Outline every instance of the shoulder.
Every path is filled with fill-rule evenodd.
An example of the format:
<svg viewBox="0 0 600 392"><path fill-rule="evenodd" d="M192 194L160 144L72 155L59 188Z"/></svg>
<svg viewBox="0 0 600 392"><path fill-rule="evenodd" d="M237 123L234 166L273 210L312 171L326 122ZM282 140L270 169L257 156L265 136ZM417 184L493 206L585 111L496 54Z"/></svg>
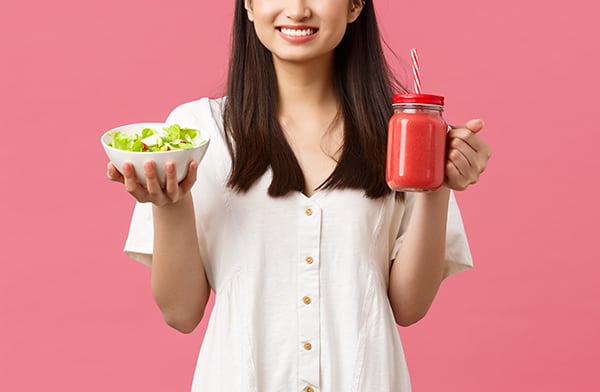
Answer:
<svg viewBox="0 0 600 392"><path fill-rule="evenodd" d="M217 98L211 98L205 97L200 99L181 104L171 111L167 118L167 122L172 123L178 122L186 126L199 126L203 128L215 128L206 130L212 133L213 129L222 129L222 109L225 101L225 97Z"/></svg>
<svg viewBox="0 0 600 392"><path fill-rule="evenodd" d="M198 174L198 182L202 182L203 177L222 188L227 181L231 164L230 157L223 129L223 108L225 101L225 97L217 98L209 98L205 97L200 99L181 104L171 111L166 122L172 124L178 124L182 126L198 129L202 135L207 135L209 138L209 144L205 154L200 163L201 169Z"/></svg>
<svg viewBox="0 0 600 392"><path fill-rule="evenodd" d="M226 99L225 97L215 98L204 97L200 99L181 104L171 111L167 118L166 122L172 124L178 124L185 127L198 129L201 133L209 136L211 145L210 149L226 150L225 135L223 127L223 110Z"/></svg>

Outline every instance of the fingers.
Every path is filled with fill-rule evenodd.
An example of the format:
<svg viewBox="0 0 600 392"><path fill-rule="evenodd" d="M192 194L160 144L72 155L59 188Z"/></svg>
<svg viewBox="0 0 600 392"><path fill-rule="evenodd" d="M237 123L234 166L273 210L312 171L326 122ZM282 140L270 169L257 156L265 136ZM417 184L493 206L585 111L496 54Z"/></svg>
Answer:
<svg viewBox="0 0 600 392"><path fill-rule="evenodd" d="M466 128L470 130L471 132L476 133L483 129L484 123L485 122L481 119L472 119L467 122L464 126Z"/></svg>
<svg viewBox="0 0 600 392"><path fill-rule="evenodd" d="M451 149L448 154L448 161L452 162L461 175L465 177L472 178L475 171L469 159L467 154L462 151L458 149ZM465 148L470 149L470 146Z"/></svg>
<svg viewBox="0 0 600 392"><path fill-rule="evenodd" d="M477 158L478 152L469 144L462 139L458 138L453 138L448 141L449 145L448 148L448 159L458 162L457 168L466 176L472 168L473 169L478 172L482 172L485 168L480 165L479 159Z"/></svg>
<svg viewBox="0 0 600 392"><path fill-rule="evenodd" d="M474 184L479 180L480 172L475 169L469 160L469 154L472 158L473 153L468 154L473 150L463 142L464 148L470 151L466 153L458 149L451 149L448 153L447 171L446 175L449 180L451 180L452 188L458 190L465 190L469 185Z"/></svg>
<svg viewBox="0 0 600 392"><path fill-rule="evenodd" d="M123 183L124 183L124 178L122 174L118 171L112 162L107 163L107 178L112 181Z"/></svg>
<svg viewBox="0 0 600 392"><path fill-rule="evenodd" d="M484 122L480 119L474 119L476 120L471 120L462 126L454 127L448 132L448 139L451 140L458 138L462 140L469 145L477 152L480 153L488 159L491 157L491 150L490 148L477 133L483 129Z"/></svg>
<svg viewBox="0 0 600 392"><path fill-rule="evenodd" d="M491 150L489 147L477 133L483 128L483 120L469 120L465 125L458 127L453 127L448 133L447 162L446 173L447 185L456 190L465 190L469 185L477 183L481 174L486 169L487 163L491 155Z"/></svg>
<svg viewBox="0 0 600 392"><path fill-rule="evenodd" d="M466 188L470 185L465 179L462 174L455 165L452 161L448 161L446 165L446 183L449 188L460 191L467 189Z"/></svg>
<svg viewBox="0 0 600 392"><path fill-rule="evenodd" d="M158 193L159 188L157 184L158 183L148 184L149 191L154 200L155 204L162 205L172 203L176 203L180 201L186 193L190 190L196 179L196 173L197 163L194 161L190 162L188 168L188 172L185 179L178 183L177 181L176 166L174 162L168 161L165 165L165 186L162 190L161 194Z"/></svg>
<svg viewBox="0 0 600 392"><path fill-rule="evenodd" d="M171 201L176 202L180 192L179 185L176 178L176 168L173 162L170 161L165 163L165 170L166 182L165 191L166 195Z"/></svg>
<svg viewBox="0 0 600 392"><path fill-rule="evenodd" d="M145 188L140 184L138 180L132 163L127 162L123 164L123 169L124 183L126 191L128 192L140 202L144 202L148 201L148 194Z"/></svg>
<svg viewBox="0 0 600 392"><path fill-rule="evenodd" d="M123 183L127 192L131 194L136 200L143 203L150 202L159 206L176 203L183 198L186 193L190 191L197 178L197 170L198 164L195 160L189 163L187 176L179 183L177 182L176 167L174 163L170 161L165 164L165 186L161 186L155 162L150 160L145 162L143 167L145 179L145 186L138 179L133 164L130 162L123 163L122 175L113 164L109 162L107 166L107 176L109 180Z"/></svg>
<svg viewBox="0 0 600 392"><path fill-rule="evenodd" d="M467 127L467 124L462 126L456 127L450 130L447 135L449 140L455 139L457 138L462 140L469 145L472 149L476 151L483 150L487 147L483 141L480 136ZM478 132L482 129L480 128L474 127Z"/></svg>
<svg viewBox="0 0 600 392"><path fill-rule="evenodd" d="M162 188L159 181L158 175L156 170L156 166L154 161L146 161L143 166L144 172L146 179L146 188L151 202L157 205L161 206L165 205L169 201Z"/></svg>
<svg viewBox="0 0 600 392"><path fill-rule="evenodd" d="M197 174L198 162L196 161L191 161L188 166L188 172L186 176L182 182L180 184L182 194L183 193L187 193L191 189L197 178Z"/></svg>

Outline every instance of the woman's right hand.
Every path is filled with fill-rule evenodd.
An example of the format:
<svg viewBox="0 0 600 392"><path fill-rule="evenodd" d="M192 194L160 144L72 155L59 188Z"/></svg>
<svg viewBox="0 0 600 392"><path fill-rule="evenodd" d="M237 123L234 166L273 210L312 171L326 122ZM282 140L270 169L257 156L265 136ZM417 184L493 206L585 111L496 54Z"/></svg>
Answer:
<svg viewBox="0 0 600 392"><path fill-rule="evenodd" d="M166 182L165 188L161 188L156 171L156 167L154 161L149 160L144 163L144 173L146 177L146 185L142 184L138 180L132 163L125 163L123 166L123 175L118 171L112 162L109 162L107 168L107 176L109 180L125 184L125 188L138 202L145 203L150 202L158 206L164 206L177 203L183 199L189 192L196 180L198 162L192 161L189 163L187 176L179 183L177 183L175 165L172 161L165 164Z"/></svg>

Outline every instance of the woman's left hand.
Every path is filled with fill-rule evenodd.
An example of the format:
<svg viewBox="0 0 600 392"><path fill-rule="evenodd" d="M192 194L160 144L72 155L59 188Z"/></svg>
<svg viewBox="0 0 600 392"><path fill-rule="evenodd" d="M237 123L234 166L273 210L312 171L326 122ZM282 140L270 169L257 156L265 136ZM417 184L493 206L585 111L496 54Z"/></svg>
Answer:
<svg viewBox="0 0 600 392"><path fill-rule="evenodd" d="M484 122L478 119L468 121L465 125L451 128L447 135L447 148L445 178L445 185L449 188L460 191L475 183L479 180L481 173L485 170L488 161L491 156L491 148L476 134L483 128Z"/></svg>

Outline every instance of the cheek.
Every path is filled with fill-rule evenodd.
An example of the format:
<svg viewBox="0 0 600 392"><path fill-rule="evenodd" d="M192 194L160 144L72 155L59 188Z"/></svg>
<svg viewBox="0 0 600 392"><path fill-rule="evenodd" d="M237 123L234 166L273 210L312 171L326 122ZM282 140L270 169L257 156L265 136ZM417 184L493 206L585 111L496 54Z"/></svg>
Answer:
<svg viewBox="0 0 600 392"><path fill-rule="evenodd" d="M339 20L338 23L329 25L331 26L328 32L331 41L337 43L335 44L339 44L343 38L346 31L347 25L343 20L340 24Z"/></svg>
<svg viewBox="0 0 600 392"><path fill-rule="evenodd" d="M274 41L276 38L277 31L276 31L263 25L258 25L254 24L254 29L257 37L261 44L271 52L274 50Z"/></svg>
<svg viewBox="0 0 600 392"><path fill-rule="evenodd" d="M328 26L327 30L329 34L333 38L341 40L345 33L348 23L346 12L348 11L348 1L346 0L341 2L337 7L324 7L320 10L316 10L324 25Z"/></svg>
<svg viewBox="0 0 600 392"><path fill-rule="evenodd" d="M344 0L331 0L327 1L318 1L317 4L313 5L313 9L318 16L323 20L336 21L339 23L347 23L350 11L352 7L352 1Z"/></svg>
<svg viewBox="0 0 600 392"><path fill-rule="evenodd" d="M266 40L270 39L270 37L276 32L273 25L272 20L273 20L270 14L263 12L258 12L255 9L254 15L254 19L253 26L256 33L260 41L264 44Z"/></svg>
<svg viewBox="0 0 600 392"><path fill-rule="evenodd" d="M281 12L281 6L277 6L277 1L273 2L257 1L253 1L252 10L255 19L258 19L264 22L268 21L272 22L276 16L278 12Z"/></svg>

